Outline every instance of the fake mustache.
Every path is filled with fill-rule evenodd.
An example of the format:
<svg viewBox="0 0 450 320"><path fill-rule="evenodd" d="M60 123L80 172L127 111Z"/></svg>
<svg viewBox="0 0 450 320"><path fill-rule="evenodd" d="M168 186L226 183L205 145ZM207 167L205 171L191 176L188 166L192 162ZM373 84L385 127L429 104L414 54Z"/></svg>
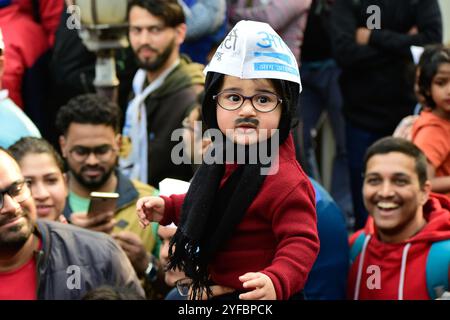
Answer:
<svg viewBox="0 0 450 320"><path fill-rule="evenodd" d="M256 128L259 124L259 120L258 120L254 118L239 118L235 120L235 127L236 127L242 124L251 124L255 126Z"/></svg>

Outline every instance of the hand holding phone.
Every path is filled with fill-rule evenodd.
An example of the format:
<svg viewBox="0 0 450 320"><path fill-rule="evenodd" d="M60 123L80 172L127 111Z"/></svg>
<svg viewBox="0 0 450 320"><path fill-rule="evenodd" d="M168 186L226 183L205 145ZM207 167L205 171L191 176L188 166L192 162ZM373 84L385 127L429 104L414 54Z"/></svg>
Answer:
<svg viewBox="0 0 450 320"><path fill-rule="evenodd" d="M91 192L90 197L91 199L87 215L89 217L93 217L106 212L115 212L117 201L119 194L114 192Z"/></svg>

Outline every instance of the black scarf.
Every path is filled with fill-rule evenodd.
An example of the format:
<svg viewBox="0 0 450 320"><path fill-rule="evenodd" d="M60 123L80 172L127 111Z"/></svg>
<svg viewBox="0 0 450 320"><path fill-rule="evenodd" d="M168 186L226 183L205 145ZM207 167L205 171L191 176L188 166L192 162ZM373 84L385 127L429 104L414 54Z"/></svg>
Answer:
<svg viewBox="0 0 450 320"><path fill-rule="evenodd" d="M183 204L180 225L171 242L171 247L169 252L171 256L169 268L177 267L185 272L187 276L193 280L192 291L192 299L200 298L203 292L210 294L208 285L209 277L208 266L210 262L228 239L242 219L264 182L265 176L260 174L261 165L257 164L249 165L239 165L228 178L220 189L220 183L223 177L225 165L221 164L200 165L194 177ZM175 244L175 250L172 251L172 244Z"/></svg>
<svg viewBox="0 0 450 320"><path fill-rule="evenodd" d="M247 164L239 165L228 178L222 187L220 186L225 170L225 164L202 164L195 174L185 199L178 228L170 243L169 254L170 258L168 268L173 269L177 268L185 272L186 276L193 280L191 299L200 299L205 292L210 297L208 266L216 254L227 241L243 218L247 210L257 195L265 179L265 175L261 174L261 170L264 166L259 161L255 164ZM209 127L217 128L217 120L215 116L215 104L210 97L216 92L224 75L209 73L206 80L205 99L203 103L203 117ZM293 109L285 107L280 120L280 146L286 139L290 130ZM283 87L283 98L287 105L296 104L296 99L292 100ZM286 88L295 98L298 94L298 84L293 84ZM216 145L214 150L222 150L226 154L225 146ZM245 152L248 156L248 147ZM296 94L292 94L296 90Z"/></svg>

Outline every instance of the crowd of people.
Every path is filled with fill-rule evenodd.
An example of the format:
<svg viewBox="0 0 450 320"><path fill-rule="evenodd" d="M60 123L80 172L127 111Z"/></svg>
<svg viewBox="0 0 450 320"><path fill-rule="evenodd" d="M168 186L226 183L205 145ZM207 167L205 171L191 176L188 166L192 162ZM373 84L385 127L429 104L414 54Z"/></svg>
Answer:
<svg viewBox="0 0 450 320"><path fill-rule="evenodd" d="M120 82L117 100L103 96L94 88L95 54L85 47L76 30L67 27L69 0L5 0L0 2L0 300L74 299L95 300L147 299L152 300L361 300L392 300L439 299L448 294L450 275L450 47L443 44L443 23L438 0L208 0L128 0L127 15L129 48L116 50L116 67ZM318 155L317 129L325 114L329 118L335 142L331 184L328 190L323 186ZM111 205L94 212L93 191ZM424 51L416 65L412 52L413 45ZM163 182L170 184L163 193Z"/></svg>

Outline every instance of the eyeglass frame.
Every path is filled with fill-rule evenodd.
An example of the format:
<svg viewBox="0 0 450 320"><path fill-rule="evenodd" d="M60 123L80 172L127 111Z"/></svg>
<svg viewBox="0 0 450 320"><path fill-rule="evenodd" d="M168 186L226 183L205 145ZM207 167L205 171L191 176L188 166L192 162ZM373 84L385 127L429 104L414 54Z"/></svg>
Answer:
<svg viewBox="0 0 450 320"><path fill-rule="evenodd" d="M31 192L30 188L31 180L27 179L23 179L15 182L6 188L2 190L0 190L0 210L4 208L5 200L5 195L7 194L18 203L21 203L25 201L31 197ZM12 188L19 186L17 185L21 185L24 187L22 187L17 195L13 195L10 193ZM28 192L24 199L20 200L15 197L17 197L21 195L23 191L21 190L27 191L29 191Z"/></svg>
<svg viewBox="0 0 450 320"><path fill-rule="evenodd" d="M184 297L188 297L190 293L189 291L191 286L192 286L192 279L187 277L179 279L176 281L175 282L175 286L180 296ZM185 282L187 283L182 283Z"/></svg>
<svg viewBox="0 0 450 320"><path fill-rule="evenodd" d="M112 151L117 153L118 149L109 144L105 144L98 146L94 147L76 146L69 150L69 152L74 160L79 163L82 163L86 161L92 153L100 162L106 162L110 159L102 159L98 154L98 150L96 153L96 149L97 150L104 147L108 147L108 150L103 154L106 154ZM84 156L83 160L77 160L73 155L74 152L77 153L75 149L80 148L87 150L89 152ZM79 152L77 156L80 156Z"/></svg>
<svg viewBox="0 0 450 320"><path fill-rule="evenodd" d="M217 105L223 109L229 111L234 111L240 109L244 104L246 100L250 100L250 102L253 108L257 111L263 113L268 113L274 111L278 106L279 105L283 103L283 101L276 93L268 92L254 94L253 96L246 96L234 91L222 91L217 94L212 96L212 99L216 101ZM262 111L255 107L255 106L253 102L253 98L259 95L265 95L263 94L268 94L273 95L277 98L277 102L275 106L270 110L266 111ZM219 103L219 99L218 99L220 95L224 94L225 93L234 94L239 96L243 98L243 100L241 104L237 107L232 109L228 109L224 107Z"/></svg>

